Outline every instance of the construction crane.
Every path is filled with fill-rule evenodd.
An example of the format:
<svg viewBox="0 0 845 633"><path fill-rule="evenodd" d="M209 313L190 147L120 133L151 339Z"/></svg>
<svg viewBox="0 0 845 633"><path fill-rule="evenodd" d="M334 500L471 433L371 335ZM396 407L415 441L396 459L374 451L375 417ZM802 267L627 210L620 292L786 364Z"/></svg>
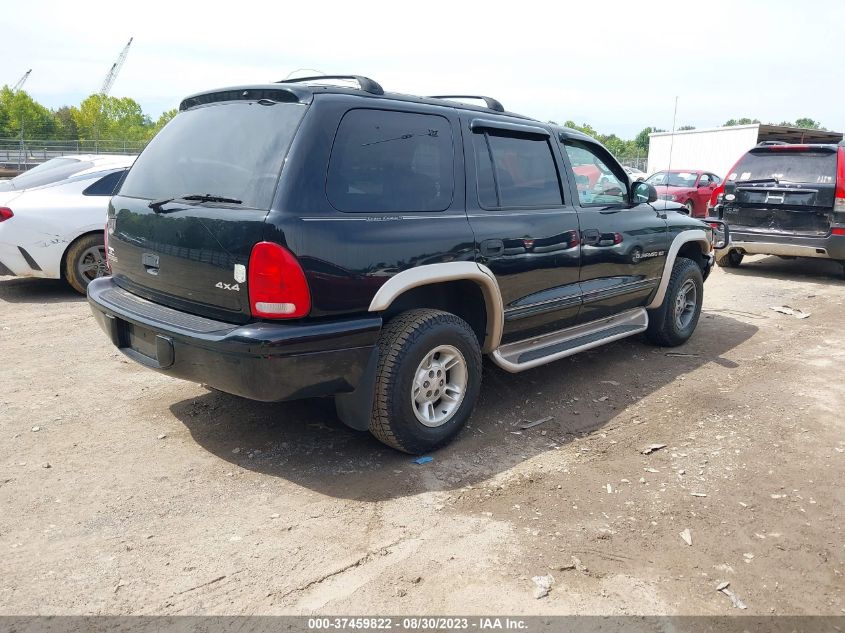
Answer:
<svg viewBox="0 0 845 633"><path fill-rule="evenodd" d="M28 69L12 88L12 92L15 93L22 88L29 76L33 69Z"/></svg>
<svg viewBox="0 0 845 633"><path fill-rule="evenodd" d="M107 96L111 89L126 59L133 38L130 38L128 42L121 52L117 59L108 72L103 82L100 92L100 95Z"/></svg>

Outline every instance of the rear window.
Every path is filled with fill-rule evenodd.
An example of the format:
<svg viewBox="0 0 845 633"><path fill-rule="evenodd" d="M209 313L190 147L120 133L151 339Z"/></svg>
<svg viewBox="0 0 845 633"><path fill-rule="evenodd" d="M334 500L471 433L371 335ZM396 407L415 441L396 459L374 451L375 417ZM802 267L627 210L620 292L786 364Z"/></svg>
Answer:
<svg viewBox="0 0 845 633"><path fill-rule="evenodd" d="M93 163L88 161L82 161L78 159L61 157L49 160L8 181L0 182L0 191L9 191L20 190L52 184L66 179L80 172L93 167Z"/></svg>
<svg viewBox="0 0 845 633"><path fill-rule="evenodd" d="M752 181L774 179L785 182L823 184L834 184L836 175L836 152L818 151L805 152L764 150L758 152L752 151L747 153L739 162L727 179L739 183L746 181Z"/></svg>
<svg viewBox="0 0 845 633"><path fill-rule="evenodd" d="M120 189L120 195L148 199L160 199L192 194L207 194L238 199L247 207L266 209L270 207L285 156L306 109L304 105L289 103L274 103L267 105L252 101L236 101L203 106L181 112L158 133L138 158L126 177Z"/></svg>
<svg viewBox="0 0 845 633"><path fill-rule="evenodd" d="M331 205L342 212L410 212L443 211L451 205L454 187L454 154L451 128L448 120L440 116L377 110L357 109L349 112L343 117L336 136L330 160L327 183L327 195Z"/></svg>

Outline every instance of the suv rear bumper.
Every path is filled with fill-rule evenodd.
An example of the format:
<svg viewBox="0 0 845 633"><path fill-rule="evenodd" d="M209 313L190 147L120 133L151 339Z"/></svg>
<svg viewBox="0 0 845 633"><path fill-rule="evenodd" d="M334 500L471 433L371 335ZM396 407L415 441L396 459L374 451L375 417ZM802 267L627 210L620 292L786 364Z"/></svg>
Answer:
<svg viewBox="0 0 845 633"><path fill-rule="evenodd" d="M382 323L381 317L366 317L304 324L257 322L240 326L196 316L148 301L117 286L111 276L91 281L88 287L88 300L96 320L118 349L136 362L170 376L205 384L221 391L260 401L280 401L350 392L357 386L378 338Z"/></svg>
<svg viewBox="0 0 845 633"><path fill-rule="evenodd" d="M845 236L831 235L820 237L815 237L784 234L761 233L746 231L731 227L729 249L738 249L748 254L760 254L802 257L825 258L837 260L845 260Z"/></svg>

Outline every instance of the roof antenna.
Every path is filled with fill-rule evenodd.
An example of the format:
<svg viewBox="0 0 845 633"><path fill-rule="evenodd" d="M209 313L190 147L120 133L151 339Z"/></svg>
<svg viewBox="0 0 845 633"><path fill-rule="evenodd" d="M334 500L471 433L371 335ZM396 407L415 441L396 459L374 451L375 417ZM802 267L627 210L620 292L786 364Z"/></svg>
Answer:
<svg viewBox="0 0 845 633"><path fill-rule="evenodd" d="M290 79L294 74L302 72L312 72L318 75L323 75L327 74L322 71L310 68L299 68L290 72L286 75L285 79Z"/></svg>
<svg viewBox="0 0 845 633"><path fill-rule="evenodd" d="M667 171L667 183L668 185L669 174L671 171L672 158L674 139L675 132L676 126L677 108L678 102L678 96L676 96L674 109L672 131L670 138L669 164Z"/></svg>

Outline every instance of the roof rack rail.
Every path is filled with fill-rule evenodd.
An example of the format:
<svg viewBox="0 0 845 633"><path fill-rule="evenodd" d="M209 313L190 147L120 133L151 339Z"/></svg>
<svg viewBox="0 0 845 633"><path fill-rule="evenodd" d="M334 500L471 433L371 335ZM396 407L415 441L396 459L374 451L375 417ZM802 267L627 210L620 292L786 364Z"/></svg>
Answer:
<svg viewBox="0 0 845 633"><path fill-rule="evenodd" d="M276 82L281 84L286 83L306 83L310 81L338 79L347 80L353 80L357 82L361 90L376 95L383 95L384 93L382 86L372 79L358 75L318 75L281 80Z"/></svg>
<svg viewBox="0 0 845 633"><path fill-rule="evenodd" d="M504 107L501 102L493 98L487 96L473 95L435 95L428 97L435 99L472 99L484 101L488 109L504 113L505 111Z"/></svg>

